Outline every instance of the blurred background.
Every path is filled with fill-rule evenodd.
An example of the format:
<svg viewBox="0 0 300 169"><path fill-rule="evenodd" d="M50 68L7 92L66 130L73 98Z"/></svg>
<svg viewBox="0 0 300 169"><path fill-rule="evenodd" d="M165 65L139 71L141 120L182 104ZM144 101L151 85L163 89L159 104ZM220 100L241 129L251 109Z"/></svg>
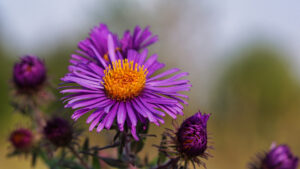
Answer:
<svg viewBox="0 0 300 169"><path fill-rule="evenodd" d="M29 126L29 120L14 112L10 104L10 84L13 64L21 56L27 54L36 55L44 59L47 65L49 75L54 84L58 84L60 78L67 72L67 68L69 56L76 50L78 41L84 39L88 34L91 28L102 22L106 23L113 32L118 32L120 37L125 29L133 29L135 25L145 26L150 25L153 33L159 35L160 41L151 47L150 52L159 54L159 60L166 63L166 68L177 67L190 73L189 78L193 85L191 92L187 93L190 97L189 104L185 109L185 116L177 118L179 122L199 110L212 114L208 127L213 136L215 150L210 153L215 156L207 161L208 168L219 169L239 169L246 168L247 163L254 157L256 152L267 150L273 141L288 144L296 155L300 156L300 124L300 85L299 81L300 69L300 1L296 0L281 1L273 0L247 0L243 1L235 0L226 0L222 1L214 0L193 1L167 0L131 0L127 1L119 0L106 1L92 0L55 0L49 1L29 0L25 1L9 0L0 0L0 128L0 168L26 169L31 168L30 161L23 158L6 158L6 154L10 151L8 140L9 133L18 126ZM152 146L153 142L158 144L163 128L172 126L168 117L166 124L162 127L151 126L150 132L157 134L158 138L150 139L141 155L149 155L152 159L157 151ZM108 132L96 133L97 132L85 133L91 137L94 144L103 145L110 141ZM86 127L85 116L81 121L81 127ZM45 168L41 161L36 168Z"/></svg>

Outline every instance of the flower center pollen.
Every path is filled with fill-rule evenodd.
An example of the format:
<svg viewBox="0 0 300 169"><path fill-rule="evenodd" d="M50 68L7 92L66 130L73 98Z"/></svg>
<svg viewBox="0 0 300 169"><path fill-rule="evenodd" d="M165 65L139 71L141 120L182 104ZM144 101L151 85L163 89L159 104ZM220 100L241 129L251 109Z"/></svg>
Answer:
<svg viewBox="0 0 300 169"><path fill-rule="evenodd" d="M125 60L118 60L112 63L112 67L111 65L103 71L105 75L103 79L103 84L107 95L112 99L119 101L125 101L133 98L138 96L140 94L144 87L146 80L146 76L148 72L147 69L144 69L144 66L140 66L132 61L129 62L126 58Z"/></svg>

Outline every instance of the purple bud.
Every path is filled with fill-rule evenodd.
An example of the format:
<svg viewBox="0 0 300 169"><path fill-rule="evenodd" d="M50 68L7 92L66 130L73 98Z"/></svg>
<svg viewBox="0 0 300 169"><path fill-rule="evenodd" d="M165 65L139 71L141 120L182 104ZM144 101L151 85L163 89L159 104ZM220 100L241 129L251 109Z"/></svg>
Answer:
<svg viewBox="0 0 300 169"><path fill-rule="evenodd" d="M288 146L286 145L281 145L275 146L277 145L273 144L270 151L268 152L262 162L262 168L265 169L296 169L298 165L298 158L292 154Z"/></svg>
<svg viewBox="0 0 300 169"><path fill-rule="evenodd" d="M190 157L194 157L196 156L203 155L205 151L207 148L207 122L210 116L211 115L199 112L194 115L190 117L183 122L178 130L177 135L177 137L179 145L178 147L180 152L184 153L185 154Z"/></svg>
<svg viewBox="0 0 300 169"><path fill-rule="evenodd" d="M13 73L13 79L16 86L20 89L36 89L43 84L46 79L46 69L44 63L40 59L35 56L30 56L29 55L21 57L21 61L17 63L15 63Z"/></svg>
<svg viewBox="0 0 300 169"><path fill-rule="evenodd" d="M59 117L49 120L44 128L44 134L47 139L55 145L59 147L60 146L66 146L70 144L72 140L73 136L73 132L72 125L66 120L62 118L57 118Z"/></svg>
<svg viewBox="0 0 300 169"><path fill-rule="evenodd" d="M25 151L29 149L32 145L33 141L33 135L31 131L27 129L21 128L12 132L9 139L11 143L14 147L17 150L21 151Z"/></svg>

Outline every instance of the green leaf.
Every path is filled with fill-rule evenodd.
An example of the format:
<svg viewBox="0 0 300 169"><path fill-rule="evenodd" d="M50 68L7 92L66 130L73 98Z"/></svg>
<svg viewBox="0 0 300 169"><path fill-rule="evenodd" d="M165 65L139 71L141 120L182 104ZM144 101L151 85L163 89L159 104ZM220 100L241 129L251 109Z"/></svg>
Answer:
<svg viewBox="0 0 300 169"><path fill-rule="evenodd" d="M33 151L32 153L32 157L31 164L33 168L36 164L38 153L39 152Z"/></svg>
<svg viewBox="0 0 300 169"><path fill-rule="evenodd" d="M138 141L135 141L131 142L131 151L135 153L137 153L141 151L143 149L144 145L144 141L142 140Z"/></svg>
<svg viewBox="0 0 300 169"><path fill-rule="evenodd" d="M138 123L136 129L137 127L137 133L147 134L149 130L149 122L145 122L147 123Z"/></svg>
<svg viewBox="0 0 300 169"><path fill-rule="evenodd" d="M8 158L13 157L22 153L18 151L14 151L8 154L7 155Z"/></svg>
<svg viewBox="0 0 300 169"><path fill-rule="evenodd" d="M159 150L157 162L158 165L164 163L167 159L167 158L165 154L166 153L164 153L160 151ZM161 147L167 146L165 145L166 139L167 139L165 135L162 135L162 138L160 146Z"/></svg>
<svg viewBox="0 0 300 169"><path fill-rule="evenodd" d="M76 169L86 169L79 164L71 160L64 160L60 162L60 166L63 168Z"/></svg>
<svg viewBox="0 0 300 169"><path fill-rule="evenodd" d="M44 162L45 163L49 166L51 166L51 162L47 157L46 153L44 151L40 150L39 152L38 150L38 154L39 156Z"/></svg>
<svg viewBox="0 0 300 169"><path fill-rule="evenodd" d="M89 138L86 138L83 144L82 149L83 152L88 152L89 148ZM88 154L84 154L83 158L84 158L85 161L88 161L89 157L89 155Z"/></svg>
<svg viewBox="0 0 300 169"><path fill-rule="evenodd" d="M147 168L151 168L157 165L158 157L156 157L150 162L145 164L149 167Z"/></svg>
<svg viewBox="0 0 300 169"><path fill-rule="evenodd" d="M100 169L101 168L99 159L97 155L98 151L95 150L94 153L96 155L93 156L92 163L93 169Z"/></svg>

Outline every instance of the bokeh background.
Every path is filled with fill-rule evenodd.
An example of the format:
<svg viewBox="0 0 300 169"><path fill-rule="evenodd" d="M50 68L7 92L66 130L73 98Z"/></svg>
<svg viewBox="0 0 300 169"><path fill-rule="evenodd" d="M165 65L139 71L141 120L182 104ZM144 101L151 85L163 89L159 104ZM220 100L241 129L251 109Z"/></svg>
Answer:
<svg viewBox="0 0 300 169"><path fill-rule="evenodd" d="M50 1L30 0L0 0L0 7L0 137L0 169L25 169L30 168L30 161L23 158L5 158L10 149L7 141L10 131L19 126L29 125L30 121L14 112L10 104L10 85L13 63L21 56L25 54L33 54L43 58L46 62L49 76L55 85L67 71L69 55L76 49L78 41L85 38L92 27L102 22L106 23L112 31L118 32L121 37L125 29L133 29L135 25L145 26L150 25L153 32L159 35L160 41L151 47L151 52L160 54L159 60L166 63L167 68L178 67L190 73L189 78L193 84L188 105L185 109L185 116L177 118L179 122L199 110L212 114L209 124L209 130L213 135L213 139L215 150L211 152L215 157L207 161L208 168L219 169L239 169L246 168L247 163L253 158L256 152L268 149L272 142L285 143L291 147L294 153L300 156L300 105L300 85L299 81L300 69L300 1L296 0L276 1L278 0L222 0L185 1L177 0L131 0L127 1L119 0L104 1L98 0L54 0ZM93 132L84 134L91 137L94 144L104 145L111 139L107 131L100 134ZM142 157L148 154L152 159L157 151L151 144L159 142L160 137L148 140L145 150L141 152ZM166 124L161 127L151 126L150 132L160 135L165 127L171 127L171 121L167 120ZM46 168L40 161L36 168ZM82 127L86 127L84 119L80 121Z"/></svg>

